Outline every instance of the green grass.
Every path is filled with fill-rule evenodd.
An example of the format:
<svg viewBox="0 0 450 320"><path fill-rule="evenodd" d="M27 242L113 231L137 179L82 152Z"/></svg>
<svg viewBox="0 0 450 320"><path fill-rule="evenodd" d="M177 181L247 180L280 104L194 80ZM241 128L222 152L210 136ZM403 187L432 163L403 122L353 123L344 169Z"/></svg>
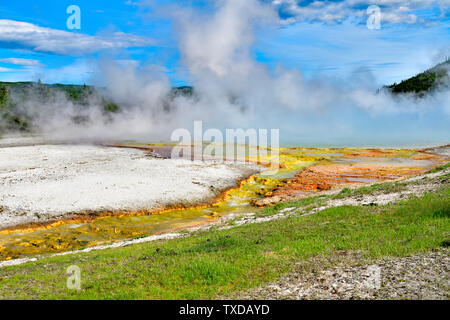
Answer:
<svg viewBox="0 0 450 320"><path fill-rule="evenodd" d="M264 209L256 214L259 216L266 216L273 215L285 208L296 207L301 208L306 212L312 209L323 205L326 200L333 199L339 199L371 194L400 192L406 190L409 185L416 183L415 181L400 181L396 182L390 182L378 183L366 186L355 188L343 188L338 194L332 195L326 195L314 196L293 201L281 202L269 207L264 208ZM428 171L428 173L434 173L446 170L450 167L450 162ZM434 180L446 181L450 178L450 174L446 174Z"/></svg>
<svg viewBox="0 0 450 320"><path fill-rule="evenodd" d="M421 198L412 198L392 205L369 207L357 207L349 206L330 208L319 213L304 217L295 216L275 221L236 227L231 229L202 232L186 238L154 242L120 248L48 258L22 265L0 269L0 298L28 299L35 298L46 299L207 299L254 287L274 280L294 268L296 262L301 261L306 264L313 259L315 264L322 263L324 268L343 250L352 252L357 250L363 259L368 261L384 256L401 256L422 252L448 244L450 237L449 210L450 206L449 187L438 192L428 194ZM66 289L66 268L71 265L77 265L81 268L82 282L80 292ZM315 200L302 200L301 205ZM281 210L279 205L275 210Z"/></svg>
<svg viewBox="0 0 450 320"><path fill-rule="evenodd" d="M318 206L322 205L324 201L331 197L328 195L322 195L318 196L314 196L293 201L284 202L280 202L274 205L265 208L259 212L256 213L257 216L268 216L273 215L277 213L281 210L287 208L296 207L304 209L311 209Z"/></svg>
<svg viewBox="0 0 450 320"><path fill-rule="evenodd" d="M335 199L348 197L350 196L365 195L377 193L390 193L404 191L407 187L408 183L402 182L388 182L386 183L379 183L354 189L346 188L342 189L338 194L332 197Z"/></svg>
<svg viewBox="0 0 450 320"><path fill-rule="evenodd" d="M348 197L352 196L365 195L377 193L387 193L400 192L406 190L408 186L415 183L414 181L407 182L403 181L399 182L392 182L378 183L354 189L346 188L342 189L338 194L331 197L335 199ZM450 167L450 163L439 166L427 172L429 173L435 173L443 171ZM439 180L447 180L450 176L450 174L444 174Z"/></svg>
<svg viewBox="0 0 450 320"><path fill-rule="evenodd" d="M444 165L439 166L429 171L429 173L434 173L443 171L449 168L450 168L450 162Z"/></svg>

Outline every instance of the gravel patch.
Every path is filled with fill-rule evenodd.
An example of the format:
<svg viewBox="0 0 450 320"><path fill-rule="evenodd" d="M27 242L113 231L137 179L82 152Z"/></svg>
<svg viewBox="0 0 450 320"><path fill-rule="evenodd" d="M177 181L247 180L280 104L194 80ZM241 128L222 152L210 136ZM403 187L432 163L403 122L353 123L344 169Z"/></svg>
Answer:
<svg viewBox="0 0 450 320"><path fill-rule="evenodd" d="M345 262L340 262L338 266L322 270L313 269L308 271L302 268L287 275L270 284L227 298L236 299L267 299L271 300L290 299L327 299L331 300L342 299L421 299L446 300L450 299L450 249L444 248L434 251L405 257L387 258L381 259L372 264L358 264L358 254L350 255Z"/></svg>

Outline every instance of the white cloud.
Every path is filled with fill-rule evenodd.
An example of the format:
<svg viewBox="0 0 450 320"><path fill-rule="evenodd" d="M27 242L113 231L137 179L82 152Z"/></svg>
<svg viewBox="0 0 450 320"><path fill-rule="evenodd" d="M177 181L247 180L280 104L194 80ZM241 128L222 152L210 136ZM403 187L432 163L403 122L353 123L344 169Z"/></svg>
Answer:
<svg viewBox="0 0 450 320"><path fill-rule="evenodd" d="M3 58L5 59L0 59L0 62L17 65L26 66L38 66L42 64L37 60L32 59L14 58Z"/></svg>
<svg viewBox="0 0 450 320"><path fill-rule="evenodd" d="M73 32L70 32L38 26L30 23L4 19L0 19L0 47L29 49L33 51L51 53L62 55L81 55L94 52L105 49L114 49L132 47L143 47L155 44L155 40L145 37L138 36L121 32L115 32L110 37L96 36Z"/></svg>
<svg viewBox="0 0 450 320"><path fill-rule="evenodd" d="M316 0L308 4L302 4L302 1L296 0L271 0L272 5L280 11L284 23L290 23L300 21L316 21L331 24L339 23L350 17L362 18L367 16L366 10L369 5L377 5L381 7L381 12L382 22L387 23L405 23L410 24L428 22L427 19L417 17L417 11L420 10L438 8L439 10L432 19L439 19L444 17L447 10L450 6L450 0L373 0L369 1L365 0L351 0L336 2Z"/></svg>
<svg viewBox="0 0 450 320"><path fill-rule="evenodd" d="M0 72L8 72L17 71L16 69L12 69L8 68L0 67Z"/></svg>

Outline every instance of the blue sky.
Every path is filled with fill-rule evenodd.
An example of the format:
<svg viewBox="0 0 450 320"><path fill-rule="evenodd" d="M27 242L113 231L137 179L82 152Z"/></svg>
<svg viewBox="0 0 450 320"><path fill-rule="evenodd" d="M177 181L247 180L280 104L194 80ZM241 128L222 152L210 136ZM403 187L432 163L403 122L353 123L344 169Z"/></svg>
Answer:
<svg viewBox="0 0 450 320"><path fill-rule="evenodd" d="M309 78L318 74L339 79L363 73L371 74L376 85L395 82L413 75L435 64L450 55L450 0L444 0L374 0L369 2L360 0L334 1L260 0L273 8L278 16L278 23L258 28L251 52L257 60L272 69L281 64L285 67L299 69ZM94 83L99 59L112 58L124 64L131 64L138 67L156 66L167 73L174 85L188 84L189 80L181 60L170 10L176 5L213 13L217 4L212 1L143 1L135 0L103 1L48 0L36 1L24 0L18 1L0 0L0 81L35 81L39 79L49 83ZM69 30L65 22L69 16L66 12L68 5L78 5L81 11L81 30ZM381 12L381 29L368 29L366 23L368 16L366 10L370 4L379 5Z"/></svg>

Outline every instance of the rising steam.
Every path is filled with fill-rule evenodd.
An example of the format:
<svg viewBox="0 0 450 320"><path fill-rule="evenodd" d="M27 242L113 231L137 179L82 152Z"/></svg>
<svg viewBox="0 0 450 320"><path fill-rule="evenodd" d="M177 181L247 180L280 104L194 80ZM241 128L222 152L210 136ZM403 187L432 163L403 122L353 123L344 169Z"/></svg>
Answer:
<svg viewBox="0 0 450 320"><path fill-rule="evenodd" d="M102 60L99 64L101 82L107 85L102 94L121 106L118 113L104 114L100 96L93 96L87 105L82 108L67 100L63 94L53 96L43 103L37 99L30 99L22 105L21 111L34 119L32 128L36 131L47 135L64 139L140 139L148 141L164 140L168 142L172 130L180 127L191 128L194 120L203 120L206 127L225 128L279 128L282 141L288 144L370 145L417 144L449 142L450 134L447 124L450 114L450 90L437 91L421 99L406 95L395 97L385 90L378 91L370 86L371 80L363 81L350 78L338 82L325 78L306 79L299 70L288 69L280 65L273 71L255 60L251 52L258 28L277 24L277 16L272 7L257 0L224 0L217 2L215 13L207 15L202 12L178 8L171 11L176 22L175 29L182 58L181 62L189 74L189 80L195 88L193 96L173 95L168 77L154 68L139 69L131 65L124 66L110 60ZM72 120L80 116L85 120L81 124Z"/></svg>

